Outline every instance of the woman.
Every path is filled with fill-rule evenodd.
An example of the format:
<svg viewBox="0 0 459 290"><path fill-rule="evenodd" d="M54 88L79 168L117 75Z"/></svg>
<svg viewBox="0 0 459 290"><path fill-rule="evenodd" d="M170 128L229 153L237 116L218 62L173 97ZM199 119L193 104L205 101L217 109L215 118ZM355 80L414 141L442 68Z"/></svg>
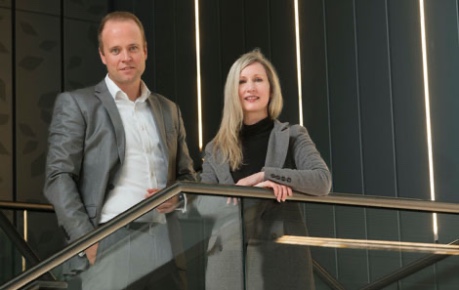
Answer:
<svg viewBox="0 0 459 290"><path fill-rule="evenodd" d="M242 289L245 282L248 289L314 289L311 258L308 247L294 246L276 243L275 239L283 235L307 235L304 217L299 203L284 201L292 194L292 190L313 195L327 195L331 186L331 177L328 169L304 127L280 122L276 119L281 112L283 101L278 77L272 65L257 49L241 56L232 66L227 77L224 93L224 109L220 128L216 136L206 147L201 181L205 183L231 184L262 187L272 189L276 200L266 200L244 199L240 201L217 197L201 197L197 199L197 207L201 215L214 218L215 222L208 247L208 262L206 272L206 289ZM245 256L245 263L241 262Z"/></svg>

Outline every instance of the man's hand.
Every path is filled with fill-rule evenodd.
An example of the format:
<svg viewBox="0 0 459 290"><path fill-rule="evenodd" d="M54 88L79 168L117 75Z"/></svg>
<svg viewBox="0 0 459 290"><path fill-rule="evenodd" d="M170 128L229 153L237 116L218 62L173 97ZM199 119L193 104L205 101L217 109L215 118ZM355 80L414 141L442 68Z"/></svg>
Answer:
<svg viewBox="0 0 459 290"><path fill-rule="evenodd" d="M99 243L95 243L95 244L85 250L85 255L89 262L92 267L96 261L96 257Z"/></svg>
<svg viewBox="0 0 459 290"><path fill-rule="evenodd" d="M177 195L169 199L160 205L156 208L159 213L169 213L173 211L177 208L179 201L179 199ZM152 196L160 190L158 189L147 189L147 193L145 197L148 198Z"/></svg>

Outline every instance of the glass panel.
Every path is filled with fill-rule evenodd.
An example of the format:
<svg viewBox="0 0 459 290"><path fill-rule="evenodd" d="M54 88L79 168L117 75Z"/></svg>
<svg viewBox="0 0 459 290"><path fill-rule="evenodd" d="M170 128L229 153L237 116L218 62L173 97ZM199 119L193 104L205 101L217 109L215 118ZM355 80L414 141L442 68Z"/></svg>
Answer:
<svg viewBox="0 0 459 290"><path fill-rule="evenodd" d="M83 284L87 289L117 289L130 286L137 290L141 285L154 284L156 289L180 289L180 281L187 284L189 290L214 289L317 289L458 289L459 246L446 245L454 240L454 230L459 222L457 215L440 213L437 217L439 228L438 236L433 233L433 217L431 213L295 202L278 203L273 200L249 198L237 199L188 194L187 212L176 211L165 218L155 210L131 223L118 229L98 243L96 263L90 268L87 257L76 256L62 264L62 271L55 270L59 280L66 280L74 286ZM109 222L98 231L115 228L114 222Z"/></svg>
<svg viewBox="0 0 459 290"><path fill-rule="evenodd" d="M19 253L5 233L1 228L0 230L0 243L2 246L0 247L1 251L0 252L0 269L2 269L0 272L0 284L6 283L6 282L14 277L21 272L21 257Z"/></svg>
<svg viewBox="0 0 459 290"><path fill-rule="evenodd" d="M0 226L0 270L0 285L8 281L17 275L22 272L23 266L23 258L19 251L17 247L11 240L9 236L5 230ZM2 211L0 212L2 220L6 223L9 223L10 220L12 220L12 211Z"/></svg>
<svg viewBox="0 0 459 290"><path fill-rule="evenodd" d="M459 254L459 247L445 245L453 241L454 230L459 222L457 215L445 214L438 215L439 234L434 234L433 213L394 210L295 202L278 203L272 200L252 199L239 199L237 205L227 205L226 198L208 197L201 196L195 200L194 205L203 217L207 217L209 212L217 212L215 224L220 225L219 219L228 220L236 218L245 222L241 230L245 239L243 244L245 283L246 289L360 289L377 282L382 284L387 276L394 282L385 283L384 289L412 289L416 284L418 289L432 289L432 282L437 288L448 289L456 289L459 285L459 278L448 273L457 273L459 266L455 255ZM225 277L226 268L237 268L236 263L229 265L227 261L218 263L209 263L216 258L208 256L207 275L210 267L213 277ZM215 226L210 230L212 234L209 241L220 240L220 255L225 252L226 239L221 226ZM240 218L235 214L225 217L223 213L231 206L242 210ZM231 289L231 285L224 285L225 280L220 278L219 285L225 289ZM400 275L400 269L410 276ZM220 199L219 203L210 200Z"/></svg>
<svg viewBox="0 0 459 290"><path fill-rule="evenodd" d="M72 288L95 289L143 289L147 286L154 285L153 289L184 289L183 285L188 284L187 289L205 289L205 268L207 264L207 248L214 220L201 217L190 203L186 212L182 212L181 208L167 215L160 214L156 209L138 218L133 222L121 227L101 240L97 245L97 251L95 263L90 266L87 255L83 256L77 255L51 271L59 281L67 281ZM233 236L234 246L229 256L225 258L237 261L237 267L233 269L228 269L228 277L234 277L241 285L237 288L233 285L232 289L241 289L243 281L241 242L240 236ZM228 223L219 224L225 227L225 232L241 232L240 223L237 218L240 214L237 207L228 207L235 216L225 213L224 217ZM99 229L113 227L114 221L109 221Z"/></svg>

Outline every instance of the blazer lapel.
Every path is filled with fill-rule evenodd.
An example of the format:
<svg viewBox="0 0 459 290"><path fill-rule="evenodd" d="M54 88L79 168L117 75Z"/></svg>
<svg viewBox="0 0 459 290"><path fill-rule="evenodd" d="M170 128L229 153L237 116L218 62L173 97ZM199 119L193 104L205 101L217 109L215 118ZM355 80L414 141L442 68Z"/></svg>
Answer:
<svg viewBox="0 0 459 290"><path fill-rule="evenodd" d="M167 156L169 156L169 149L167 145L166 132L163 113L161 107L161 106L158 100L154 95L155 94L151 94L148 100L158 132L160 136L160 144L164 151L164 155L167 160Z"/></svg>
<svg viewBox="0 0 459 290"><path fill-rule="evenodd" d="M283 168L288 150L290 134L289 130L288 123L281 123L275 119L275 125L273 131L272 131L269 139L268 148L265 164L266 167L272 167Z"/></svg>
<svg viewBox="0 0 459 290"><path fill-rule="evenodd" d="M224 163L216 163L215 166L215 171L221 184L225 184L230 185L235 184L234 180L230 172L229 164L226 162Z"/></svg>
<svg viewBox="0 0 459 290"><path fill-rule="evenodd" d="M105 81L101 81L100 83L96 85L95 90L95 94L97 98L99 98L106 109L110 118L112 122L115 133L117 145L118 152L121 164L123 164L124 160L125 150L125 138L124 129L120 115L113 98L110 94L106 86Z"/></svg>

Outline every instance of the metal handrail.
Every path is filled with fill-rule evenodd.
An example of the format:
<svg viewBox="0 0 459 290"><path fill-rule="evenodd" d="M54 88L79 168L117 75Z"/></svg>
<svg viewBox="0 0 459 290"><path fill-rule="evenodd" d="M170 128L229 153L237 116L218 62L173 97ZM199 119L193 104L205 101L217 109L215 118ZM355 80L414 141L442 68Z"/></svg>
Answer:
<svg viewBox="0 0 459 290"><path fill-rule="evenodd" d="M184 182L178 182L173 185L160 191L150 198L143 201L133 207L128 211L121 214L99 228L75 241L66 248L48 258L41 263L16 277L2 286L2 289L18 289L34 280L107 236L118 229L130 223L155 208L168 199L180 193L191 193L203 195L213 195L270 199L274 198L271 191L263 188L247 187L228 185L220 185ZM350 194L332 193L327 196L312 196L295 192L288 200L295 201L350 206L395 209L403 210L457 214L459 213L459 204L455 204L413 199L394 198L375 196L366 196Z"/></svg>
<svg viewBox="0 0 459 290"><path fill-rule="evenodd" d="M370 196L366 195L332 192L328 195L324 196L317 196L294 192L293 196L288 198L288 200L316 203L362 207L396 209L411 211L419 211L439 213L459 214L459 204L409 198L400 198L380 196ZM179 186L184 192L208 195L229 195L237 197L247 197L273 199L271 192L269 190L261 188L236 186L232 185L221 185L197 183L185 182L177 182L172 186ZM53 212L53 206L49 204L18 202L4 201L0 200L0 209L25 210L42 211Z"/></svg>
<svg viewBox="0 0 459 290"><path fill-rule="evenodd" d="M0 209L11 210L24 210L37 211L50 212L54 212L53 206L50 204L31 203L23 202L2 201L0 199Z"/></svg>

